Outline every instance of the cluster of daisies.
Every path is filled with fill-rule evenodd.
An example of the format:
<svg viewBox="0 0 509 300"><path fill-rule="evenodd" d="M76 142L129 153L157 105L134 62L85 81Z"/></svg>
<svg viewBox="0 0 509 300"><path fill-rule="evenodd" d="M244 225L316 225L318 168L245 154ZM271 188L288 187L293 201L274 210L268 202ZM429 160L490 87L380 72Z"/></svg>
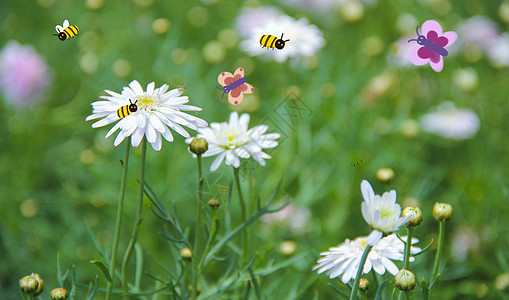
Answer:
<svg viewBox="0 0 509 300"><path fill-rule="evenodd" d="M110 96L100 96L104 100L92 102L93 112L86 120L101 119L92 124L93 128L102 127L117 122L106 134L106 138L120 130L114 142L116 147L127 137L131 137L132 147L138 147L144 136L152 146L154 150L159 151L162 147L162 138L170 142L174 141L171 129L186 138L186 143L191 143L192 139L184 127L198 131L198 138L204 138L208 143L208 149L202 156L217 156L211 166L211 171L215 171L223 161L237 169L240 165L240 158L247 159L251 157L264 166L265 160L272 157L263 151L263 149L276 147L279 143L275 140L281 136L276 133L266 133L269 127L262 124L248 130L250 116L246 114L239 116L237 112L231 112L229 122L217 123L211 123L209 127L207 122L195 116L186 113L186 111L201 111L202 108L185 104L189 102L188 96L182 96L183 91L179 89L168 90L169 86L165 84L159 88L155 88L155 82L149 83L145 92L138 81L134 80L120 94L109 90L104 91ZM137 109L121 119L117 113L118 109L136 103Z"/></svg>
<svg viewBox="0 0 509 300"><path fill-rule="evenodd" d="M321 273L325 272L332 279L342 275L341 280L345 284L356 277L357 272L360 266L363 253L368 245L373 247L369 253L363 267L362 274L367 274L372 270L381 275L385 274L386 270L395 276L399 271L398 267L391 261L396 260L403 261L405 245L403 241L407 240L406 236L398 238L395 233L413 217L412 213L402 217L402 210L400 205L396 201L396 191L392 190L381 195L376 195L371 185L366 179L361 182L361 192L364 199L361 206L362 215L372 230L368 236L358 237L352 241L347 239L341 244L335 247L331 247L328 251L320 253L323 257L319 259L313 269ZM421 249L417 247L411 246L410 250L411 254L419 253ZM413 245L419 241L413 237L409 243ZM411 256L410 261L415 260Z"/></svg>

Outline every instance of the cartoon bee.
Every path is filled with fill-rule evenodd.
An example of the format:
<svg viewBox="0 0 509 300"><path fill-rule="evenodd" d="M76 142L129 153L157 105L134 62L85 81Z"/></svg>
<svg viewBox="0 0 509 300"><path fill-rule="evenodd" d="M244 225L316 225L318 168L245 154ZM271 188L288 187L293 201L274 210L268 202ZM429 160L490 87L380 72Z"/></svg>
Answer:
<svg viewBox="0 0 509 300"><path fill-rule="evenodd" d="M58 25L57 24L55 28L58 33L53 35L58 37L61 41L63 41L69 38L73 37L78 34L79 30L79 28L75 25L70 25L69 27L69 22L70 21L66 20L63 22L63 26Z"/></svg>
<svg viewBox="0 0 509 300"><path fill-rule="evenodd" d="M259 42L262 47L275 49L276 48L280 50L284 48L286 42L290 41L289 39L285 40L283 40L283 32L280 39L279 40L276 36L270 35L262 35L259 41Z"/></svg>
<svg viewBox="0 0 509 300"><path fill-rule="evenodd" d="M137 104L136 104L138 100L137 100L133 103L132 104L131 99L129 99L130 104L120 107L117 111L117 116L121 119L122 119L126 117L132 113L136 112L138 109Z"/></svg>

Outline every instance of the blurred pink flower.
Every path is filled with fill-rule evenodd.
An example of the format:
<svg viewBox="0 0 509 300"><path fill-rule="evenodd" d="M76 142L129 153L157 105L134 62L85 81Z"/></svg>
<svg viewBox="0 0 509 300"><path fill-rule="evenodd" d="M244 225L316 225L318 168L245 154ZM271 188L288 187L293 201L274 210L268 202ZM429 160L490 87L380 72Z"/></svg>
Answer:
<svg viewBox="0 0 509 300"><path fill-rule="evenodd" d="M457 30L458 36L462 37L460 41L460 46L471 43L475 43L485 50L489 48L495 41L499 34L497 26L494 22L485 17L479 16L475 16L477 17L472 17L466 20L457 26Z"/></svg>
<svg viewBox="0 0 509 300"><path fill-rule="evenodd" d="M27 45L23 46L15 41L9 41L0 53L0 89L6 101L11 103L19 108L27 106L31 104L36 100L41 98L49 85L51 77L49 73L49 69L44 60L38 55L33 47Z"/></svg>
<svg viewBox="0 0 509 300"><path fill-rule="evenodd" d="M311 214L308 208L296 206L292 204L288 204L286 207L279 211L274 213L267 214L262 217L262 221L266 224L270 226L276 225L285 227L289 230L295 233L300 233L305 232L309 222Z"/></svg>
<svg viewBox="0 0 509 300"><path fill-rule="evenodd" d="M469 255L475 255L479 253L480 249L480 239L478 234L472 229L468 227L462 227L453 234L451 251L453 259L458 262L462 262L466 261Z"/></svg>

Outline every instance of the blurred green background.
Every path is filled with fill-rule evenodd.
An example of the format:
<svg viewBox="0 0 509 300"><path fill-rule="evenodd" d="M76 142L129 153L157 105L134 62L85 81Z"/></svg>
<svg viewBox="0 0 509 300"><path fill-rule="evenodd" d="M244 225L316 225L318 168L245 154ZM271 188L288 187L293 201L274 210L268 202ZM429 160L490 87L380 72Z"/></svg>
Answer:
<svg viewBox="0 0 509 300"><path fill-rule="evenodd" d="M3 0L0 4L0 47L12 40L33 46L51 68L52 84L42 100L19 110L2 97L0 116L0 299L18 298L18 279L35 271L45 279L47 287L43 299L56 284L56 255L65 269L76 264L78 281L88 285L99 271L87 261L99 257L86 227L96 235L100 245L110 251L121 173L119 159L123 158L124 144L113 148L113 137L103 139L110 126L94 130L84 119L91 113L91 104L107 89L119 92L134 78L144 86L152 81L172 87L184 86L191 103L204 109L196 115L210 122L226 121L231 110L251 113L251 127L263 121L284 137L265 167L244 168L243 179L252 201L258 194L265 200L283 176L282 198L290 198L294 205L308 208L311 216L303 231L297 232L277 226L267 230L253 230L262 251L268 251L276 261L285 257L277 251L281 240L295 241L298 253L308 253L300 262L260 280L268 299L311 299L316 292L319 299L331 299L335 294L326 283L342 284L311 271L320 251L370 232L361 215L360 180L369 179L377 194L396 188L401 206L419 204L424 214L424 223L414 231L422 248L437 235L438 225L430 214L435 201L452 203L456 213L447 228L444 271L433 293L436 299L502 299L508 296L508 177L509 173L508 140L508 68L494 66L484 52L474 57L465 46L446 58L443 72L436 73L428 66L403 68L387 58L394 55L394 42L415 31L410 27L403 35L397 24L403 14L412 15L419 25L428 19L437 20L445 30L453 30L463 21L477 15L487 16L504 33L509 25L508 1L454 0L388 1L356 2L363 10L355 15L341 3L331 12L315 12L275 1L218 0L214 2L138 0L128 1ZM327 44L306 61L278 63L248 56L239 49L235 21L243 6L273 5L295 18L305 17L322 31ZM191 225L195 202L196 168L182 137L175 135L174 143L164 143L161 152L148 151L146 178L167 206L175 202L185 227ZM446 99L479 115L480 129L473 139L462 141L447 140L419 130L418 118ZM157 275L161 271L149 256L170 265L169 244L157 234L163 228L146 204L140 240L146 255L146 269ZM240 65L257 91L236 108L223 101L215 87L219 72L234 71ZM136 206L139 149L135 149L131 160L120 250L125 249ZM294 124L278 110L292 92L305 103L306 113L293 119ZM55 26L65 19L80 27L79 35L63 43L53 36ZM420 256L414 266L418 279L430 277L434 250ZM213 159L205 159L205 175L227 183L233 178L231 169L223 165L214 175L207 171ZM389 183L378 180L375 173L384 166L394 170L394 177ZM208 268L209 280L221 274L223 266L217 262ZM459 77L464 69L474 75L474 83L464 83ZM220 195L210 186L209 197ZM151 279L143 278L148 287L154 286ZM458 259L460 248L467 255ZM263 227L260 220L254 228ZM87 290L79 288L78 296Z"/></svg>

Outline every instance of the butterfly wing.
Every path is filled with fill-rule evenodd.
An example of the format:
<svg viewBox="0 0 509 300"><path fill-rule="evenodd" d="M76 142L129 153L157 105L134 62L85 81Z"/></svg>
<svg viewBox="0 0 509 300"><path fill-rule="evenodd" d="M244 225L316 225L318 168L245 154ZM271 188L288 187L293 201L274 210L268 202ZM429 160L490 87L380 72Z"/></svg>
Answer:
<svg viewBox="0 0 509 300"><path fill-rule="evenodd" d="M450 31L443 33L443 36L447 38L448 40L447 44L443 47L447 46L451 46L457 39L457 33L453 31Z"/></svg>
<svg viewBox="0 0 509 300"><path fill-rule="evenodd" d="M65 28L69 27L69 22L66 18L66 20L64 20L63 25L64 30Z"/></svg>
<svg viewBox="0 0 509 300"><path fill-rule="evenodd" d="M442 28L440 24L437 21L433 20L428 20L424 22L421 29L422 30L421 34L425 36L431 31L435 31L438 35L438 36L442 35Z"/></svg>
<svg viewBox="0 0 509 300"><path fill-rule="evenodd" d="M219 74L218 79L218 83L223 87L232 82L229 81L233 81L233 79L234 75L232 73L228 72L223 72ZM230 82L228 83L224 82L226 81Z"/></svg>
<svg viewBox="0 0 509 300"><path fill-rule="evenodd" d="M236 105L240 104L242 102L244 95L244 94L241 90L242 86L240 86L228 93L228 100L231 104Z"/></svg>
<svg viewBox="0 0 509 300"><path fill-rule="evenodd" d="M240 77L238 78L244 77L244 69L241 67L240 67L236 69L234 73L235 78L236 77ZM236 76L239 75L241 76Z"/></svg>
<svg viewBox="0 0 509 300"><path fill-rule="evenodd" d="M242 92L245 94L250 94L254 92L254 87L248 83L247 82L242 85L246 86L246 90Z"/></svg>

